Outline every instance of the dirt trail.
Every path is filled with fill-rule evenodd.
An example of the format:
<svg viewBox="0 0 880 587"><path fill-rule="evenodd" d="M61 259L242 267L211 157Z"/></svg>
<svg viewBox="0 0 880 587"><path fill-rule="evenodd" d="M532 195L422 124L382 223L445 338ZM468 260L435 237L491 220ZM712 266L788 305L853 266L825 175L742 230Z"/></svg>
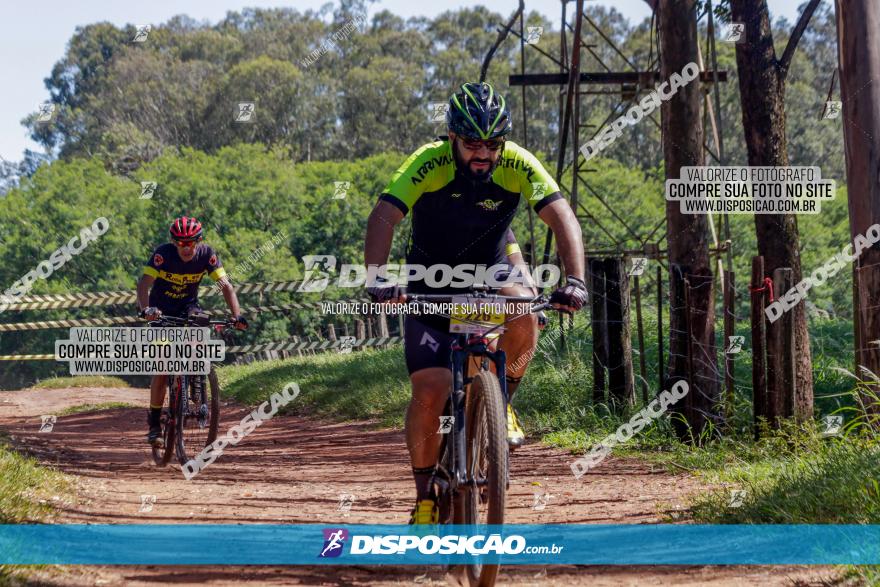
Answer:
<svg viewBox="0 0 880 587"><path fill-rule="evenodd" d="M59 523L406 523L413 493L402 431L376 429L365 423L329 423L294 417L277 417L265 423L191 481L185 480L178 466L155 467L144 440L147 389L74 388L0 393L0 427L11 434L15 445L76 479L76 498L72 501L57 500ZM690 475L675 475L636 460L611 457L579 481L569 471L570 454L532 442L514 454L506 520L511 523L654 523L683 508L688 496L704 487ZM158 583L230 585L245 581L261 585L366 585L447 584L442 572L433 567L128 567L67 567L42 571L40 578L57 585L154 585ZM801 567L641 567L505 566L499 585L772 585L815 584L834 575L832 569ZM144 406L58 416L51 433L40 433L41 415L56 414L67 407L112 401ZM249 411L230 402L222 408L221 435ZM349 512L340 511L340 494L354 495ZM142 496L156 496L151 508L142 506ZM535 504L539 493L544 506Z"/></svg>

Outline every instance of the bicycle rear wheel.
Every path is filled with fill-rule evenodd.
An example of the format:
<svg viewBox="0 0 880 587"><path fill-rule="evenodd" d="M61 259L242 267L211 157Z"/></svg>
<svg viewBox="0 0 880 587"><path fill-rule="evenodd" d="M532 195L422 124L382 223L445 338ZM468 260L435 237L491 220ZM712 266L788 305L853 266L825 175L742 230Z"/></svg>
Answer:
<svg viewBox="0 0 880 587"><path fill-rule="evenodd" d="M461 490L455 502L454 515L456 524L503 524L504 519L508 472L508 446L506 436L505 404L497 377L489 371L480 371L473 379L467 394L466 405L466 436L468 477L477 481L477 486ZM495 564L473 564L465 567L470 586L493 586L501 565Z"/></svg>
<svg viewBox="0 0 880 587"><path fill-rule="evenodd" d="M160 421L164 446L162 448L152 447L152 453L155 463L159 466L165 466L170 462L175 450L176 428L176 424L172 415L177 413L176 409L179 392L175 388L179 383L178 378L169 376L168 379L168 390Z"/></svg>
<svg viewBox="0 0 880 587"><path fill-rule="evenodd" d="M202 375L180 376L185 383L177 413L177 454L179 462L182 466L191 458L195 456L206 446L215 441L219 424L219 401L220 389L216 374L212 369L207 378Z"/></svg>

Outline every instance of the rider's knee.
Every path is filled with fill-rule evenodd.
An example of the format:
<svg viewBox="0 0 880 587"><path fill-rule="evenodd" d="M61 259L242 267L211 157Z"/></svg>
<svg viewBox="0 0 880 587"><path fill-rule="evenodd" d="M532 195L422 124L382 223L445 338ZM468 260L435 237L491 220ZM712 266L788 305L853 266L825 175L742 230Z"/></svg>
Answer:
<svg viewBox="0 0 880 587"><path fill-rule="evenodd" d="M538 324L538 318L536 314L528 314L519 317L510 322L503 336L507 337L514 340L533 343L537 341L539 335Z"/></svg>
<svg viewBox="0 0 880 587"><path fill-rule="evenodd" d="M424 381L418 385L413 387L413 395L422 398L427 397L431 399L438 398L445 400L449 387L448 383L444 382L441 379L428 382Z"/></svg>
<svg viewBox="0 0 880 587"><path fill-rule="evenodd" d="M442 405L448 395L449 388L451 384L451 373L445 369L428 369L414 373L411 378L413 398L418 400L423 403L438 404Z"/></svg>

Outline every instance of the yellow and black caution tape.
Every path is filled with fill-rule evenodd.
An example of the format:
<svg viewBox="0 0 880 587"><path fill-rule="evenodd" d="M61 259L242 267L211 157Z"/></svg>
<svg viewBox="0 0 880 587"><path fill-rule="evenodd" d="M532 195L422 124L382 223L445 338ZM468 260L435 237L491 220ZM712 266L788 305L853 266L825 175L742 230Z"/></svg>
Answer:
<svg viewBox="0 0 880 587"><path fill-rule="evenodd" d="M226 352L231 353L251 353L267 351L325 350L348 347L368 347L402 343L403 337L378 337L363 339L348 340L342 339L335 341L326 340L322 341L299 341L264 343L248 345L243 345L227 347Z"/></svg>
<svg viewBox="0 0 880 587"><path fill-rule="evenodd" d="M67 319L19 323L12 323L0 324L0 332L7 331L15 331L36 330L94 326L94 327L115 325L132 324L142 321L136 317L110 317L108 318L95 318Z"/></svg>
<svg viewBox="0 0 880 587"><path fill-rule="evenodd" d="M101 306L132 304L136 303L136 293L130 290L125 291L73 293L23 296L7 307L7 311L13 311ZM301 282L297 281L284 281L280 282L252 283L234 286L237 294L289 291L297 291ZM199 296L207 297L219 295L221 290L214 286L200 287Z"/></svg>
<svg viewBox="0 0 880 587"><path fill-rule="evenodd" d="M95 327L116 325L135 324L144 321L136 316L130 317L115 317L68 319L15 323L0 323L0 332L54 329L91 326ZM316 301L312 302L294 302L286 304L243 307L241 311L245 316L267 312L272 312L303 309L310 309L318 307L328 301ZM369 302L367 298L332 300L331 303L344 302ZM207 310L206 313L213 315L223 315L226 310Z"/></svg>

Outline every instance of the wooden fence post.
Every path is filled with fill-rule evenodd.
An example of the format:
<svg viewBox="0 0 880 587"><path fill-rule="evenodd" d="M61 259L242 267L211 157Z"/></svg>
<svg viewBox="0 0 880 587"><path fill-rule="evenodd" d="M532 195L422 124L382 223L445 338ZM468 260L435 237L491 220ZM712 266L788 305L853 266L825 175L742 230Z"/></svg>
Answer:
<svg viewBox="0 0 880 587"><path fill-rule="evenodd" d="M380 312L377 316L378 330L378 336L381 337L386 338L389 336L389 332L386 314L384 312ZM386 343L383 347L384 348L388 346Z"/></svg>
<svg viewBox="0 0 880 587"><path fill-rule="evenodd" d="M634 285L636 305L637 333L639 352L639 358L642 394L643 402L648 403L648 387L646 367L646 362L642 314L639 277L634 275Z"/></svg>
<svg viewBox="0 0 880 587"><path fill-rule="evenodd" d="M735 273L729 270L724 270L723 274L724 284L724 344L724 349L726 401L725 417L729 421L733 418L735 402L734 389L734 371L735 365L734 360L735 354L726 352L730 344L731 337L735 335Z"/></svg>
<svg viewBox="0 0 880 587"><path fill-rule="evenodd" d="M693 377L700 394L693 394L694 410L697 414L702 413L705 417L699 419L701 423L710 421L718 425L723 414L722 379L719 372L715 326L714 296L715 280L710 270L706 269L698 274L689 275L688 280L691 290L689 294L690 300L697 303L689 307L689 321L693 337Z"/></svg>
<svg viewBox="0 0 880 587"><path fill-rule="evenodd" d="M689 319L686 276L689 270L686 266L670 263L669 313L670 317L669 340L669 368L662 389L671 389L671 384L679 378L685 379L690 387L689 393L680 401L669 408L671 423L677 437L681 439L688 438L688 425L691 406L689 400L696 391L692 376L690 357L690 342L691 331L688 324Z"/></svg>
<svg viewBox="0 0 880 587"><path fill-rule="evenodd" d="M765 306L764 285L764 260L762 256L753 256L752 263L750 297L750 312L752 359L753 415L755 439L759 438L759 420L768 418L768 395L765 351L766 345L766 338L764 310Z"/></svg>
<svg viewBox="0 0 880 587"><path fill-rule="evenodd" d="M664 297L663 292L663 279L662 268L659 263L656 269L657 299L657 331L658 353L658 379L657 394L664 389L665 381L664 334L663 336L663 314L662 310Z"/></svg>
<svg viewBox="0 0 880 587"><path fill-rule="evenodd" d="M592 313L591 318L593 346L594 386L594 404L603 401L605 397L606 378L608 390L608 401L614 400L619 405L634 403L634 389L631 341L629 327L630 319L628 281L623 258L606 258L604 259L589 259L590 277L589 281L592 298Z"/></svg>
<svg viewBox="0 0 880 587"><path fill-rule="evenodd" d="M795 381L794 376L794 347L793 312L784 312L779 318L767 325L767 356L779 357L776 367L768 361L767 376L767 417L773 428L779 428L782 423L782 419L793 415ZM777 299L792 287L792 270L787 267L781 267L773 271L773 290Z"/></svg>
<svg viewBox="0 0 880 587"><path fill-rule="evenodd" d="M876 401L880 393L880 387L874 378L880 377L880 345L875 337L880 330L880 318L876 309L880 302L880 263L870 263L872 259L880 260L880 253L869 249L856 262L859 266L857 270L857 280L859 305L857 309L857 322L859 329L859 346L856 354L858 369L856 374L860 381L866 381L870 383L862 389L861 399L868 412L874 415L880 414L880 402ZM880 429L880 422L873 420L873 426ZM871 373L863 373L864 369Z"/></svg>
<svg viewBox="0 0 880 587"><path fill-rule="evenodd" d="M366 338L366 329L364 321L361 319L355 319L355 336L358 341L361 341Z"/></svg>
<svg viewBox="0 0 880 587"><path fill-rule="evenodd" d="M624 260L620 258L607 258L604 263L606 272L606 297L607 333L609 360L609 392L620 404L633 405L635 400L631 337L630 332L630 299L628 281Z"/></svg>
<svg viewBox="0 0 880 587"><path fill-rule="evenodd" d="M795 399L797 395L797 354L795 342L794 317L795 313L793 307L791 312L786 312L782 317L782 387L781 385L782 415L786 418L795 418ZM777 297L794 287L794 271L786 266L773 272L773 282L776 283L778 273L779 283Z"/></svg>
<svg viewBox="0 0 880 587"><path fill-rule="evenodd" d="M592 310L591 315L591 323L593 354L592 358L593 370L593 403L597 404L605 401L605 367L607 363L607 354L606 331L603 325L608 321L605 312L605 287L604 283L605 279L601 260L589 258L587 262L588 272L587 281Z"/></svg>
<svg viewBox="0 0 880 587"><path fill-rule="evenodd" d="M860 322L858 314L860 310L859 289L859 276L858 259L852 265L852 280L853 284L852 299L852 306L854 310L853 331L854 329L854 346L855 350L854 357L854 374L858 377L862 376L859 368L860 360L860 356L862 347L861 340L861 333Z"/></svg>

